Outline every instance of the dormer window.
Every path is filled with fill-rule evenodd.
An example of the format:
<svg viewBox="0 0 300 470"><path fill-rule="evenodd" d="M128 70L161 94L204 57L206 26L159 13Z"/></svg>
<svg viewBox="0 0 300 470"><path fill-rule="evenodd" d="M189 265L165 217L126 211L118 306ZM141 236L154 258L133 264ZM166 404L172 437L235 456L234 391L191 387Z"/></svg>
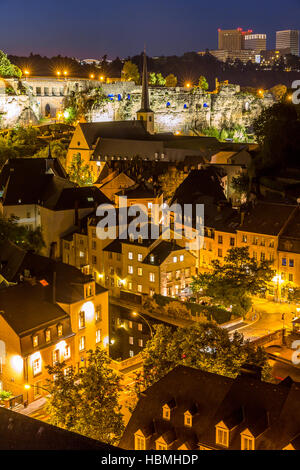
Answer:
<svg viewBox="0 0 300 470"><path fill-rule="evenodd" d="M184 415L184 425L187 427L192 427L192 417L191 413L187 411Z"/></svg>
<svg viewBox="0 0 300 470"><path fill-rule="evenodd" d="M168 450L168 446L165 440L161 437L160 438L156 440L156 450L160 451L164 451Z"/></svg>
<svg viewBox="0 0 300 470"><path fill-rule="evenodd" d="M229 447L229 431L225 424L222 422L216 426L216 444L217 444L224 447Z"/></svg>
<svg viewBox="0 0 300 470"><path fill-rule="evenodd" d="M39 339L38 335L34 335L36 336L33 336L32 341L33 341L33 345L34 349L36 347L38 347L39 343Z"/></svg>
<svg viewBox="0 0 300 470"><path fill-rule="evenodd" d="M241 450L255 450L255 439L254 437L248 429L245 430L245 431L241 433Z"/></svg>
<svg viewBox="0 0 300 470"><path fill-rule="evenodd" d="M140 430L135 433L135 450L146 450L146 439L144 435L141 430Z"/></svg>
<svg viewBox="0 0 300 470"><path fill-rule="evenodd" d="M163 419L167 420L169 421L171 417L171 411L169 406L168 405L164 405L166 406L163 406Z"/></svg>
<svg viewBox="0 0 300 470"><path fill-rule="evenodd" d="M143 243L143 238L140 234L138 237L138 243L141 243L139 244Z"/></svg>
<svg viewBox="0 0 300 470"><path fill-rule="evenodd" d="M58 337L61 337L63 334L63 327L60 323L57 327L57 333Z"/></svg>
<svg viewBox="0 0 300 470"><path fill-rule="evenodd" d="M51 330L49 329L48 328L45 332L45 339L47 343L51 341Z"/></svg>
<svg viewBox="0 0 300 470"><path fill-rule="evenodd" d="M150 258L150 262L153 263L154 263L155 259L154 255L151 255Z"/></svg>

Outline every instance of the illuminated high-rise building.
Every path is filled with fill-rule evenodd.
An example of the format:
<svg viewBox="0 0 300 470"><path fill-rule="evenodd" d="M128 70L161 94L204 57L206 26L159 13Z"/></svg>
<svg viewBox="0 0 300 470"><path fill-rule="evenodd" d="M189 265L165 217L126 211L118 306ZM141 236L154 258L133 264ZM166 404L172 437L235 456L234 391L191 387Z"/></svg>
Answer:
<svg viewBox="0 0 300 470"><path fill-rule="evenodd" d="M260 53L261 51L265 51L267 48L267 35L265 34L250 34L246 33L244 36L244 49L248 49L256 51Z"/></svg>
<svg viewBox="0 0 300 470"><path fill-rule="evenodd" d="M299 56L299 31L297 30L286 30L282 31L277 31L276 34L276 49L280 51L284 51L288 53L292 54L296 56Z"/></svg>

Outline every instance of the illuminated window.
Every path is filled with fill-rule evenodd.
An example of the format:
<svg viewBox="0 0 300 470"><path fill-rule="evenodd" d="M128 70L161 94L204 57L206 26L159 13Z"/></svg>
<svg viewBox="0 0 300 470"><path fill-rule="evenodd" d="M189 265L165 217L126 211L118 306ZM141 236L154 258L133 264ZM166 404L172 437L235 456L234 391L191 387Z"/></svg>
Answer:
<svg viewBox="0 0 300 470"><path fill-rule="evenodd" d="M184 425L188 427L192 427L192 414L191 416L190 412L186 412L184 415Z"/></svg>
<svg viewBox="0 0 300 470"><path fill-rule="evenodd" d="M167 280L168 281L172 281L172 272L167 272L166 276Z"/></svg>
<svg viewBox="0 0 300 470"><path fill-rule="evenodd" d="M154 263L155 259L154 255L151 255L150 258L150 262L153 263Z"/></svg>
<svg viewBox="0 0 300 470"><path fill-rule="evenodd" d="M96 332L96 344L100 343L101 339L101 331L99 328Z"/></svg>
<svg viewBox="0 0 300 470"><path fill-rule="evenodd" d="M154 273L150 273L149 276L150 282L155 282L155 274Z"/></svg>
<svg viewBox="0 0 300 470"><path fill-rule="evenodd" d="M242 433L241 438L241 450L255 450L255 441L253 437L247 435L243 435Z"/></svg>
<svg viewBox="0 0 300 470"><path fill-rule="evenodd" d="M138 346L142 348L143 348L144 344L143 339L139 339L138 342Z"/></svg>
<svg viewBox="0 0 300 470"><path fill-rule="evenodd" d="M58 337L61 337L63 334L63 327L60 323L57 327L57 331Z"/></svg>
<svg viewBox="0 0 300 470"><path fill-rule="evenodd" d="M173 257L173 262L176 263L177 263L178 259L177 257Z"/></svg>
<svg viewBox="0 0 300 470"><path fill-rule="evenodd" d="M101 305L97 305L99 306L96 306L95 315L95 321L97 322L101 321L102 317L102 310Z"/></svg>
<svg viewBox="0 0 300 470"><path fill-rule="evenodd" d="M32 364L33 374L35 376L40 373L41 373L41 358L39 357L34 360Z"/></svg>
<svg viewBox="0 0 300 470"><path fill-rule="evenodd" d="M152 209L153 205L152 201L151 203L150 201L148 204L148 209Z"/></svg>
<svg viewBox="0 0 300 470"><path fill-rule="evenodd" d="M138 237L138 243L142 244L141 243L143 242L143 238L140 234Z"/></svg>
<svg viewBox="0 0 300 470"><path fill-rule="evenodd" d="M242 237L242 241L243 243L247 243L247 235L243 235Z"/></svg>
<svg viewBox="0 0 300 470"><path fill-rule="evenodd" d="M164 405L166 406L163 406L163 419L167 420L169 421L171 417L171 411L169 406L168 405Z"/></svg>
<svg viewBox="0 0 300 470"><path fill-rule="evenodd" d="M216 427L216 444L226 447L230 446L229 445L229 431L226 429L220 427Z"/></svg>
<svg viewBox="0 0 300 470"><path fill-rule="evenodd" d="M53 353L53 365L57 364L59 361L59 350L55 350Z"/></svg>
<svg viewBox="0 0 300 470"><path fill-rule="evenodd" d="M33 342L33 347L38 347L39 342L39 338L38 335L34 335L32 340Z"/></svg>
<svg viewBox="0 0 300 470"><path fill-rule="evenodd" d="M139 432L135 433L135 450L146 450L146 440L144 436L141 431L137 431Z"/></svg>
<svg viewBox="0 0 300 470"><path fill-rule="evenodd" d="M167 450L167 445L164 440L157 440L156 443L156 450L162 451Z"/></svg>
<svg viewBox="0 0 300 470"><path fill-rule="evenodd" d="M128 253L128 258L129 260L133 260L133 253L131 252Z"/></svg>
<svg viewBox="0 0 300 470"><path fill-rule="evenodd" d="M132 290L133 287L132 282L129 282L128 285L128 290Z"/></svg>
<svg viewBox="0 0 300 470"><path fill-rule="evenodd" d="M82 310L79 314L79 329L85 328L85 314Z"/></svg>
<svg viewBox="0 0 300 470"><path fill-rule="evenodd" d="M71 356L71 349L69 345L66 345L65 349L64 350L64 360L66 360L70 358Z"/></svg>
<svg viewBox="0 0 300 470"><path fill-rule="evenodd" d="M138 276L142 276L143 274L143 269L142 268L138 268Z"/></svg>
<svg viewBox="0 0 300 470"><path fill-rule="evenodd" d="M133 266L128 266L128 274L133 274Z"/></svg>
<svg viewBox="0 0 300 470"><path fill-rule="evenodd" d="M138 292L141 293L142 293L143 289L142 285L138 285Z"/></svg>
<svg viewBox="0 0 300 470"><path fill-rule="evenodd" d="M183 262L184 260L184 255L181 255L180 257L180 261Z"/></svg>
<svg viewBox="0 0 300 470"><path fill-rule="evenodd" d="M129 344L132 345L134 344L134 337L129 337Z"/></svg>
<svg viewBox="0 0 300 470"><path fill-rule="evenodd" d="M79 342L79 351L83 351L85 348L85 336L81 336L83 337L80 337Z"/></svg>
<svg viewBox="0 0 300 470"><path fill-rule="evenodd" d="M46 342L50 342L51 340L51 330L49 329L48 328L45 332L45 338Z"/></svg>
<svg viewBox="0 0 300 470"><path fill-rule="evenodd" d="M141 262L142 262L143 258L143 255L142 254L138 254L138 261Z"/></svg>
<svg viewBox="0 0 300 470"><path fill-rule="evenodd" d="M128 322L128 326L131 330L133 327L133 322L131 321Z"/></svg>
<svg viewBox="0 0 300 470"><path fill-rule="evenodd" d="M143 331L143 324L142 323L138 323L138 331Z"/></svg>

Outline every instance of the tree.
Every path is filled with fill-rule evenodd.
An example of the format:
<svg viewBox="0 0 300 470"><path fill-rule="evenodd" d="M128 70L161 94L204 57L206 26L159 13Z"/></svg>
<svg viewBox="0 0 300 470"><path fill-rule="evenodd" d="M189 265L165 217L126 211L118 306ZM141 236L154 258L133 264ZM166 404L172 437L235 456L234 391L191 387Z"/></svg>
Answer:
<svg viewBox="0 0 300 470"><path fill-rule="evenodd" d="M182 365L230 377L236 377L240 371L242 365L246 363L254 364L263 367L264 379L270 379L270 368L268 364L268 357L262 348L255 349L249 342L245 342L243 337L240 333L236 332L230 338L228 331L210 322L206 322L183 328L177 328L164 325L155 325L155 334L152 339L148 342L142 353L144 364L144 386L149 387L177 366Z"/></svg>
<svg viewBox="0 0 300 470"><path fill-rule="evenodd" d="M148 78L149 85L153 86L156 85L157 79L156 74L153 72L149 74L149 80Z"/></svg>
<svg viewBox="0 0 300 470"><path fill-rule="evenodd" d="M199 89L200 87L203 91L207 91L209 87L207 80L204 76L201 75L199 78L199 85L198 83Z"/></svg>
<svg viewBox="0 0 300 470"><path fill-rule="evenodd" d="M21 78L22 74L21 70L18 67L11 63L6 54L2 51L0 51L0 77L9 78L17 77L15 78Z"/></svg>
<svg viewBox="0 0 300 470"><path fill-rule="evenodd" d="M212 260L212 272L208 273L203 273L194 278L191 287L194 292L205 297L209 297L215 305L222 305L228 308L232 308L232 312L237 315L245 315L251 307L252 303L250 296L258 294L266 290L274 275L270 261L261 261L259 264L255 259L250 257L248 247L234 248L229 250L222 265L219 260Z"/></svg>
<svg viewBox="0 0 300 470"><path fill-rule="evenodd" d="M166 82L166 79L161 75L163 74L159 73L156 75L157 85L160 86L165 86Z"/></svg>
<svg viewBox="0 0 300 470"><path fill-rule="evenodd" d="M80 186L85 186L92 185L93 181L93 179L88 164L85 164L82 158L80 153L76 153L78 154L74 155L71 163L68 169L68 173L69 175L70 181L74 182Z"/></svg>
<svg viewBox="0 0 300 470"><path fill-rule="evenodd" d="M241 173L241 174L237 176L232 178L231 185L232 189L241 197L246 196L248 192L249 188L249 178L248 174L244 173Z"/></svg>
<svg viewBox="0 0 300 470"><path fill-rule="evenodd" d="M283 99L287 92L287 88L285 85L279 84L273 87L269 90L272 94L275 97L276 101L280 101Z"/></svg>
<svg viewBox="0 0 300 470"><path fill-rule="evenodd" d="M46 368L51 376L55 376L55 380L47 380L47 388L50 392L50 396L47 402L47 410L50 416L50 422L55 425L97 440L112 444L118 444L124 428L123 419L118 402L120 390L120 377L114 373L110 365L110 360L106 352L97 347L95 351L88 351L86 368L81 368L77 374L73 367L68 368L66 374L66 363L60 363Z"/></svg>
<svg viewBox="0 0 300 470"><path fill-rule="evenodd" d="M10 241L27 250L32 250L39 253L45 245L40 227L34 230L28 228L18 223L19 218L13 216L8 219L1 217L0 220L0 241L10 240Z"/></svg>
<svg viewBox="0 0 300 470"><path fill-rule="evenodd" d="M261 151L258 157L255 161L255 165L257 172L269 169L287 167L288 165L295 166L299 166L300 142L300 121L298 117L297 110L295 106L291 104L281 103L276 103L275 105L263 110L260 116L254 121L253 128L258 142L261 146Z"/></svg>
<svg viewBox="0 0 300 470"><path fill-rule="evenodd" d="M174 74L170 74L166 77L166 81L165 83L166 87L176 87L177 83L177 78Z"/></svg>
<svg viewBox="0 0 300 470"><path fill-rule="evenodd" d="M126 81L133 81L137 84L138 84L140 80L140 76L139 71L137 65L133 63L130 61L126 61L124 64L122 71L122 75Z"/></svg>

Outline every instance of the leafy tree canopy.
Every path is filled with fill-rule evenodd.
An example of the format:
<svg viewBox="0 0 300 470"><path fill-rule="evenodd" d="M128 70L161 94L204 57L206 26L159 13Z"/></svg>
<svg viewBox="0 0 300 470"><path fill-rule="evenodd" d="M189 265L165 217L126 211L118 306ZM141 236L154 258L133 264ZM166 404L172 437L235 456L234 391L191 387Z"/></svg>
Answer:
<svg viewBox="0 0 300 470"><path fill-rule="evenodd" d="M207 91L209 87L209 85L206 78L204 76L200 76L199 79L199 85L198 85L202 90Z"/></svg>
<svg viewBox="0 0 300 470"><path fill-rule="evenodd" d="M202 273L194 278L191 287L194 292L202 296L210 298L215 305L222 305L226 307L232 307L232 313L240 315L245 315L251 306L252 303L249 295L256 295L266 290L274 274L270 261L261 261L259 264L255 259L250 257L248 247L234 248L229 250L222 265L219 260L212 260L212 271L208 273Z"/></svg>
<svg viewBox="0 0 300 470"><path fill-rule="evenodd" d="M92 185L93 181L92 175L89 168L88 164L85 164L82 158L80 153L76 153L78 154L74 155L71 163L68 169L68 172L70 180L71 181L79 185L80 186L87 186Z"/></svg>
<svg viewBox="0 0 300 470"><path fill-rule="evenodd" d="M173 74L169 74L166 78L166 83L164 84L168 87L176 87L178 81L177 77Z"/></svg>
<svg viewBox="0 0 300 470"><path fill-rule="evenodd" d="M258 172L275 168L279 169L288 165L295 166L299 166L300 144L300 121L297 114L297 110L295 106L291 104L281 103L277 103L271 107L263 110L260 116L254 121L253 128L258 142L261 146L261 150L260 154L256 160L255 165Z"/></svg>
<svg viewBox="0 0 300 470"><path fill-rule="evenodd" d="M118 397L121 389L119 376L115 374L110 366L110 360L105 351L97 347L95 351L88 351L87 366L76 373L73 367L68 368L65 374L66 363L61 363L47 367L49 374L55 377L55 381L48 379L47 385L50 395L47 404L47 410L50 416L50 422L55 425L107 443L114 444L118 443L124 429L123 419L118 402Z"/></svg>
<svg viewBox="0 0 300 470"><path fill-rule="evenodd" d="M7 78L21 78L22 74L21 70L15 65L11 63L6 54L2 51L0 51L0 77Z"/></svg>
<svg viewBox="0 0 300 470"><path fill-rule="evenodd" d="M142 353L144 361L144 386L147 387L153 384L177 366L182 365L187 366L230 377L236 377L244 363L254 364L263 367L265 379L270 379L270 369L267 356L263 349L255 349L248 342L244 342L243 336L236 332L231 339L227 331L217 326L213 323L208 322L194 325L190 327L177 329L164 325L159 325L155 326L156 332L154 336L147 344Z"/></svg>
<svg viewBox="0 0 300 470"><path fill-rule="evenodd" d="M126 61L124 64L122 71L122 76L123 76L125 80L132 81L134 81L137 85L140 81L140 76L139 71L137 65L133 63L130 61Z"/></svg>
<svg viewBox="0 0 300 470"><path fill-rule="evenodd" d="M7 219L0 217L0 241L10 240L10 241L27 250L33 250L39 253L45 245L42 235L42 232L40 227L34 230L29 229L24 226L18 224L18 217L11 217Z"/></svg>

